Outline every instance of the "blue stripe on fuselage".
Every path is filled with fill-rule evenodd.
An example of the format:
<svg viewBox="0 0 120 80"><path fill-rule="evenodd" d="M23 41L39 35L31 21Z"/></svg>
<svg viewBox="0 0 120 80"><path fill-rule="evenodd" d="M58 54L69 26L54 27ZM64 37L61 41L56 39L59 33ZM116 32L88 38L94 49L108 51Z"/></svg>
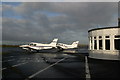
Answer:
<svg viewBox="0 0 120 80"><path fill-rule="evenodd" d="M51 46L29 46L32 47L53 47Z"/></svg>

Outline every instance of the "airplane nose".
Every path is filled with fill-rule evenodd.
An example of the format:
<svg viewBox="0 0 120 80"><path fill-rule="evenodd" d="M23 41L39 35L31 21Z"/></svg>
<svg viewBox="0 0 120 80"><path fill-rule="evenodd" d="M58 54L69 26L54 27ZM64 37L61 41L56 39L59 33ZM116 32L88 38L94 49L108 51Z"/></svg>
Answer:
<svg viewBox="0 0 120 80"><path fill-rule="evenodd" d="M18 47L23 47L23 45L22 45Z"/></svg>
<svg viewBox="0 0 120 80"><path fill-rule="evenodd" d="M21 47L28 47L28 45L20 45L22 46L18 46Z"/></svg>

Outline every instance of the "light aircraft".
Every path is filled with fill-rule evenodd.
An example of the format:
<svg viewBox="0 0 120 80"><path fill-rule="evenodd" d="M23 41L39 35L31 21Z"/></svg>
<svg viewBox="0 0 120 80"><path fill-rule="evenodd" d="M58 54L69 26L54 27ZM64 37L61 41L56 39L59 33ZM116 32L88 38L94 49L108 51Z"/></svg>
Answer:
<svg viewBox="0 0 120 80"><path fill-rule="evenodd" d="M71 49L77 48L79 43L79 41L76 41L71 44L71 45L60 43L57 44L57 48L60 50Z"/></svg>
<svg viewBox="0 0 120 80"><path fill-rule="evenodd" d="M46 44L40 43L31 42L31 43L27 45L22 45L18 47L22 47L20 48L24 49L28 51L32 51L30 52L34 51L38 51L37 52L41 50L47 50L55 48L58 48L56 47L58 39L56 37L50 44Z"/></svg>

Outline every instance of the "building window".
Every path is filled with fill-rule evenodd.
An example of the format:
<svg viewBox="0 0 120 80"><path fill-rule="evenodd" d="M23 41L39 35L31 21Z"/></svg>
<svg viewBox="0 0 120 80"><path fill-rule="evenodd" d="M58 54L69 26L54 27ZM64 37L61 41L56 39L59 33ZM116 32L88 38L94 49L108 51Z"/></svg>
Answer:
<svg viewBox="0 0 120 80"><path fill-rule="evenodd" d="M120 35L115 35L115 38L120 38Z"/></svg>
<svg viewBox="0 0 120 80"><path fill-rule="evenodd" d="M102 49L102 40L99 40L99 49Z"/></svg>
<svg viewBox="0 0 120 80"><path fill-rule="evenodd" d="M94 40L94 49L97 49L97 40Z"/></svg>
<svg viewBox="0 0 120 80"><path fill-rule="evenodd" d="M110 50L110 40L105 40L105 48L106 50Z"/></svg>
<svg viewBox="0 0 120 80"><path fill-rule="evenodd" d="M105 38L109 38L109 36L105 36Z"/></svg>
<svg viewBox="0 0 120 80"><path fill-rule="evenodd" d="M93 38L96 39L96 37Z"/></svg>
<svg viewBox="0 0 120 80"><path fill-rule="evenodd" d="M115 39L114 41L115 45L115 49L118 50L120 50L120 39Z"/></svg>
<svg viewBox="0 0 120 80"><path fill-rule="evenodd" d="M103 36L99 36L99 39L103 38L101 37Z"/></svg>

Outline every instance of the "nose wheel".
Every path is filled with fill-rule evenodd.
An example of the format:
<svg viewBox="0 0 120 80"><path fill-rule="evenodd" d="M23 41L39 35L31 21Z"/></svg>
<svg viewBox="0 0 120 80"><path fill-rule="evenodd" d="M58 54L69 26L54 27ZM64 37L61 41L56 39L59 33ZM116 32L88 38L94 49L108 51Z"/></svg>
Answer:
<svg viewBox="0 0 120 80"><path fill-rule="evenodd" d="M59 47L56 48L58 48L58 52L63 51L63 48Z"/></svg>

